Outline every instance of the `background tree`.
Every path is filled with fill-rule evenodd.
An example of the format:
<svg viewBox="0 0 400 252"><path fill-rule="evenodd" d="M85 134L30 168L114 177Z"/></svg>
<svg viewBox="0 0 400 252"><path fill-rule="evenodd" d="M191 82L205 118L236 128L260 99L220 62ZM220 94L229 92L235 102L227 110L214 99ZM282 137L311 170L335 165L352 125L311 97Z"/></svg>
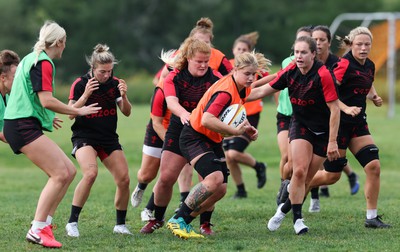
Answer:
<svg viewBox="0 0 400 252"><path fill-rule="evenodd" d="M155 73L163 64L158 58L162 49L178 48L198 19L203 16L210 17L214 23L214 46L221 50L230 58L233 40L241 34L256 30L261 34L256 50L265 53L276 65L289 54L297 28L304 25L319 24L329 25L337 15L346 12L364 12L389 11L400 7L400 3L393 0L366 1L362 0L338 0L334 1L322 0L309 0L299 1L283 0L279 1L265 0L232 1L216 0L145 0L88 0L74 1L34 0L0 0L0 48L9 48L23 55L29 52L34 44L37 34L44 20L49 19L55 20L67 30L68 37L66 50L62 62L57 68L57 77L64 83L70 83L76 77L86 72L88 68L84 57L89 54L97 43L107 43L120 61L116 70L120 76L125 78L142 72Z"/></svg>

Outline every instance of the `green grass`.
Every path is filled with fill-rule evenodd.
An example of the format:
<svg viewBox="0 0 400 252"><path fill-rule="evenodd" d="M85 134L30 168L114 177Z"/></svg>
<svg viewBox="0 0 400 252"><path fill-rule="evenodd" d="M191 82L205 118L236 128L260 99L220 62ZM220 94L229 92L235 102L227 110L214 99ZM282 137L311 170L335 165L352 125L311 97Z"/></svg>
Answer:
<svg viewBox="0 0 400 252"><path fill-rule="evenodd" d="M244 166L243 171L249 198L242 200L231 200L235 190L233 182L229 181L227 195L218 203L212 219L215 225L216 235L205 239L184 241L174 237L165 227L150 235L141 235L139 231L143 224L140 220L140 209L134 209L129 205L127 223L134 233L133 237L113 235L112 231L115 221L115 211L113 205L115 187L112 177L101 165L99 175L81 215L80 226L81 237L77 239L66 238L64 228L68 218L74 188L81 177L80 170L59 207L54 220L58 227L54 232L58 240L63 243L63 250L68 251L299 251L397 251L400 246L398 238L400 222L397 217L400 194L398 183L400 176L397 168L400 160L398 154L400 134L398 130L400 123L400 106L396 106L397 116L393 119L386 119L387 107L377 108L369 103L368 112L370 129L379 148L382 163L381 188L378 213L384 215L384 220L395 226L389 230L370 230L363 227L365 215L365 202L362 188L358 194L350 196L347 179L343 177L337 184L330 186L331 198L321 198L322 212L314 214L308 213L309 200L304 204L303 214L310 231L306 236L295 236L290 213L279 230L273 233L266 230L266 222L275 212L275 196L280 183L278 170L279 154L276 142L276 131L275 106L268 100L260 122L260 138L247 149L258 159L268 163L268 182L262 190L256 188L255 172ZM7 145L0 144L0 197L1 207L0 214L1 226L0 251L35 251L42 248L25 242L24 238L32 219L39 194L46 180L46 176L34 166L22 155L14 156ZM136 184L136 174L140 164L144 130L149 116L149 107L134 105L132 116L128 118L120 117L118 132L130 165L131 191ZM71 149L70 136L70 121L63 117L65 121L62 129L48 135L59 144L68 155ZM362 169L353 157L349 157L351 166L360 176L360 182L363 187L365 179ZM171 217L178 203L178 190L175 189L174 196L167 211L166 218ZM145 194L142 208L149 197L153 182ZM196 228L200 220L196 219L192 222Z"/></svg>

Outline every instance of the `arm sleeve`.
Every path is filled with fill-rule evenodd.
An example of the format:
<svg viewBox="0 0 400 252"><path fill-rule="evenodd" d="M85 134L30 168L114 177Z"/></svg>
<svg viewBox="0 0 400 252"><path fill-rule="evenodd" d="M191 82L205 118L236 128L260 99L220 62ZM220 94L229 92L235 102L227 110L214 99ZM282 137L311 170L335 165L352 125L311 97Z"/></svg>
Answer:
<svg viewBox="0 0 400 252"><path fill-rule="evenodd" d="M162 117L166 116L165 115L166 109L166 104L164 95L163 91L159 88L156 88L155 92L154 93L151 105L151 114L155 116Z"/></svg>
<svg viewBox="0 0 400 252"><path fill-rule="evenodd" d="M223 57L220 65L218 69L218 70L223 76L226 75L232 71L233 67L229 60L225 57Z"/></svg>
<svg viewBox="0 0 400 252"><path fill-rule="evenodd" d="M75 80L71 86L70 93L68 99L71 100L77 101L83 93L82 87L79 84L82 79L80 78L79 78Z"/></svg>
<svg viewBox="0 0 400 252"><path fill-rule="evenodd" d="M278 90L282 90L288 86L287 80L288 68L286 68L279 71L278 72L276 77L270 82L269 81L269 85L273 88Z"/></svg>
<svg viewBox="0 0 400 252"><path fill-rule="evenodd" d="M39 61L36 65L31 68L30 72L30 76L32 84L33 90L35 92L45 91L49 91L52 92L53 90L52 83L53 85L53 68L50 62L46 60L42 60L44 61Z"/></svg>
<svg viewBox="0 0 400 252"><path fill-rule="evenodd" d="M338 62L336 67L335 67L333 71L336 79L339 83L341 83L346 80L346 73L350 63L347 59L341 58L339 62Z"/></svg>
<svg viewBox="0 0 400 252"><path fill-rule="evenodd" d="M321 79L321 83L325 99L326 102L330 102L338 99L338 98L335 81L334 82L334 78L329 70L325 67L321 67L318 71L319 74Z"/></svg>
<svg viewBox="0 0 400 252"><path fill-rule="evenodd" d="M204 112L206 112L210 113L216 117L217 117L221 114L224 109L230 105L231 101L231 96L229 93L225 92L218 92L212 96L210 100L207 104L204 110Z"/></svg>
<svg viewBox="0 0 400 252"><path fill-rule="evenodd" d="M165 97L171 96L175 96L176 97L177 95L174 82L173 81L173 80L175 76L175 71L171 72L170 72L164 80L164 93Z"/></svg>

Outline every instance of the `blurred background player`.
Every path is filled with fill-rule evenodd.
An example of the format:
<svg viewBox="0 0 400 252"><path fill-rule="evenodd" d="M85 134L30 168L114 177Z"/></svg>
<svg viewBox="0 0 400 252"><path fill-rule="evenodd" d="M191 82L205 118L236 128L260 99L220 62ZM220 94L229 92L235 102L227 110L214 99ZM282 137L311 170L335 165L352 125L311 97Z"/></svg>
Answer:
<svg viewBox="0 0 400 252"><path fill-rule="evenodd" d="M3 133L4 115L7 104L8 97L11 90L16 70L20 60L19 56L14 52L10 50L2 50L0 53L0 92L1 96L0 105L0 141L7 143Z"/></svg>
<svg viewBox="0 0 400 252"><path fill-rule="evenodd" d="M154 91L154 92L151 102L150 120L147 126L144 141L142 152L142 159L141 166L137 173L138 183L131 196L131 203L133 207L138 207L142 201L143 194L148 184L156 178L159 170L162 148L165 137L165 134L168 127L171 113L167 107L163 88L163 81L160 80ZM141 212L141 221L148 221L153 218L154 204L154 193L152 193L145 208Z"/></svg>

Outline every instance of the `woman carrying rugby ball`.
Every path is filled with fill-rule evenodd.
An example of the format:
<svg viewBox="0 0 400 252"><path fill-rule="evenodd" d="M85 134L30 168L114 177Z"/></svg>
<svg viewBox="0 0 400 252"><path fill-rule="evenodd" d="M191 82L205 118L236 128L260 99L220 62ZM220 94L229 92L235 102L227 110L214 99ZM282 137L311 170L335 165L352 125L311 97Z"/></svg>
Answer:
<svg viewBox="0 0 400 252"><path fill-rule="evenodd" d="M227 135L234 136L246 133L251 140L256 140L258 136L258 130L250 125L247 120L235 128L221 121L219 117L226 108L233 104L243 104L251 89L251 85L254 80L255 73L260 69L266 69L268 61L262 54L256 53L243 53L235 58L235 65L233 71L209 88L191 114L189 119L190 123L184 125L180 138L180 147L185 158L187 158L203 180L192 188L188 196L182 205L178 213L169 220L167 226L172 230L173 234L185 239L195 237L199 237L199 235L192 235L190 228L186 228L196 216L200 214L214 204L224 196L226 192L228 170L224 158L224 152L222 148L222 135Z"/></svg>

